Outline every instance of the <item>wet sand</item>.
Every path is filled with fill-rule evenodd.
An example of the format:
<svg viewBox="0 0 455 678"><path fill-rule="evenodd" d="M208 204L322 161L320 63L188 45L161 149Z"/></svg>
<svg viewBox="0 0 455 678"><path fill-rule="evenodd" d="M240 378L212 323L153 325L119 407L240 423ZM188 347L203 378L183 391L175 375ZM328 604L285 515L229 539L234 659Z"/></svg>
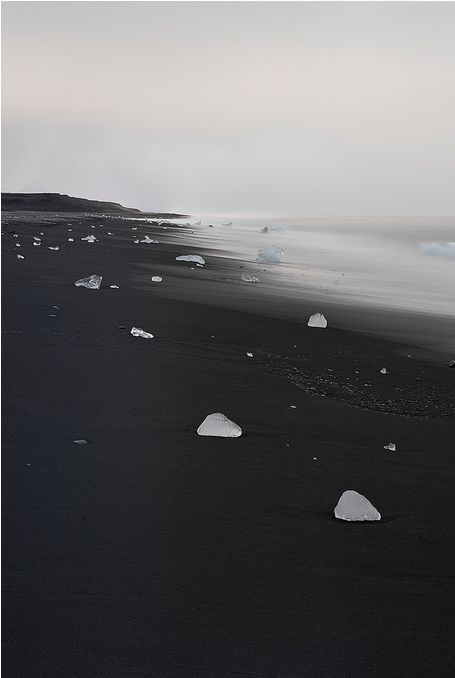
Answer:
<svg viewBox="0 0 455 678"><path fill-rule="evenodd" d="M73 215L47 225L4 223L3 430L4 668L6 675L114 678L256 676L293 678L452 675L454 663L453 624L454 530L453 375L439 356L406 358L412 347L333 327L319 331L263 312L271 304L244 303L242 312L218 303L218 286L234 275L233 265L207 253L204 270L173 261L178 254L199 253L197 246L187 249L177 229L138 225L117 219L86 219ZM384 516L377 524L351 524L335 521L332 510L345 488L364 493ZM244 436L230 440L198 437L195 432L205 415L220 410L243 427ZM378 410L373 402L408 401L410 392L416 404L410 413L397 404L397 415ZM76 288L73 281L94 273L104 275L100 291ZM128 334L133 324L155 334L154 340L137 339ZM343 385L352 378L352 403L327 382ZM133 238L148 232L159 245L133 244ZM289 377L291 371L306 379L309 390ZM206 275L210 281L202 298L196 294ZM100 240L92 245L79 239L92 233ZM42 246L33 248L32 238L42 231ZM398 444L395 454L382 448L391 440ZM151 283L151 275L162 275L163 283ZM74 439L87 439L87 446L73 444ZM365 409L358 397L367 398L371 406ZM377 373L385 364L390 375Z"/></svg>

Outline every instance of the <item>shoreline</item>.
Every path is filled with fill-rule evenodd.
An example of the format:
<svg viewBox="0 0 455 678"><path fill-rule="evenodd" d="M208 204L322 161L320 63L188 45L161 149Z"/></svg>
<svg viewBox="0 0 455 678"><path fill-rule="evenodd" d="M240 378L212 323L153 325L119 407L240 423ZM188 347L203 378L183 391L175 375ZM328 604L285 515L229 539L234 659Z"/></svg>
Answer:
<svg viewBox="0 0 455 678"><path fill-rule="evenodd" d="M453 392L453 372L444 363L405 357L397 343L331 327L314 331L304 323L262 315L257 293L246 286L245 306L257 312L229 309L218 302L233 286L224 278L242 273L209 255L203 270L174 260L187 252L188 230L110 220L66 219L60 225L24 224L3 227L4 297L4 488L4 670L11 675L116 678L196 678L246 675L350 677L451 675L450 622L453 611L448 591L453 563L452 539L447 518L453 511L453 416L435 417L435 406ZM346 386L349 376L382 401L401 397L409 404L414 396L418 408L433 406L433 418L403 416L353 407L332 394L326 379ZM384 516L377 525L341 524L332 514L342 491L352 488L366 495ZM221 411L242 427L244 435L234 440L197 437L196 430L206 414ZM295 366L300 377L308 367L313 392L295 387L286 373ZM94 273L104 275L99 291L75 287L73 281ZM155 335L150 341L130 336L132 325ZM133 243L146 232L159 244ZM89 233L99 238L94 244L79 240ZM391 440L398 445L395 453L383 448ZM151 283L151 275L163 276L162 283ZM32 246L33 236L42 238L41 246Z"/></svg>

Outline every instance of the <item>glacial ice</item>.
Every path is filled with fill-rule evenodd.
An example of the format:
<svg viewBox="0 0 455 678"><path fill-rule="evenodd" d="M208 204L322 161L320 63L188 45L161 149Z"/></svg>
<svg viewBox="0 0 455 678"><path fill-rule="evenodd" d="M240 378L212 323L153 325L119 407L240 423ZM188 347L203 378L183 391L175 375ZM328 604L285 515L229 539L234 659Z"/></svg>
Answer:
<svg viewBox="0 0 455 678"><path fill-rule="evenodd" d="M353 490L347 490L342 494L334 511L335 517L342 520L349 521L377 521L381 519L381 515L366 497Z"/></svg>
<svg viewBox="0 0 455 678"><path fill-rule="evenodd" d="M85 287L89 289L100 289L101 284L102 280L102 276L94 274L89 277L77 280L74 284L77 286Z"/></svg>
<svg viewBox="0 0 455 678"><path fill-rule="evenodd" d="M132 327L131 332L130 330L131 335L135 336L136 337L141 337L147 339L155 338L153 334L147 332L140 328Z"/></svg>
<svg viewBox="0 0 455 678"><path fill-rule="evenodd" d="M256 257L256 261L263 263L280 263L285 251L275 245L272 246L260 249Z"/></svg>
<svg viewBox="0 0 455 678"><path fill-rule="evenodd" d="M89 235L80 239L82 240L80 241L87 241L90 243L92 243L97 242L97 238L93 235Z"/></svg>
<svg viewBox="0 0 455 678"><path fill-rule="evenodd" d="M152 276L151 280L154 282L158 282L156 283L162 282L162 277L160 276Z"/></svg>
<svg viewBox="0 0 455 678"><path fill-rule="evenodd" d="M385 450L396 451L396 444L392 442L387 443L389 444L383 446Z"/></svg>
<svg viewBox="0 0 455 678"><path fill-rule="evenodd" d="M324 315L320 313L316 313L316 314L311 315L308 321L307 325L310 327L322 328L326 328L327 326L327 321Z"/></svg>
<svg viewBox="0 0 455 678"><path fill-rule="evenodd" d="M249 352L246 353L247 357L251 357L249 358L253 357L253 353Z"/></svg>
<svg viewBox="0 0 455 678"><path fill-rule="evenodd" d="M205 265L205 261L202 256L198 255L183 255L176 257L177 262L178 261L182 261L196 263L201 265Z"/></svg>
<svg viewBox="0 0 455 678"><path fill-rule="evenodd" d="M24 260L26 258L23 255L19 254L15 255L17 256L17 260L18 259Z"/></svg>
<svg viewBox="0 0 455 678"><path fill-rule="evenodd" d="M48 249L50 250L57 251L59 250L59 246L49 246Z"/></svg>
<svg viewBox="0 0 455 678"><path fill-rule="evenodd" d="M73 443L80 445L85 445L87 444L87 440L83 439L75 439L77 440L73 440Z"/></svg>
<svg viewBox="0 0 455 678"><path fill-rule="evenodd" d="M117 285L110 285L109 287L112 289L119 289L119 286Z"/></svg>
<svg viewBox="0 0 455 678"><path fill-rule="evenodd" d="M198 428L197 431L198 435L203 436L232 437L238 437L242 435L242 429L237 424L230 420L222 413L214 413L207 416Z"/></svg>
<svg viewBox="0 0 455 678"><path fill-rule="evenodd" d="M387 374L387 370L384 366L380 371L381 374Z"/></svg>
<svg viewBox="0 0 455 678"><path fill-rule="evenodd" d="M154 244L160 243L158 242L160 241L151 239L147 234L144 238L145 239L140 240L141 243Z"/></svg>

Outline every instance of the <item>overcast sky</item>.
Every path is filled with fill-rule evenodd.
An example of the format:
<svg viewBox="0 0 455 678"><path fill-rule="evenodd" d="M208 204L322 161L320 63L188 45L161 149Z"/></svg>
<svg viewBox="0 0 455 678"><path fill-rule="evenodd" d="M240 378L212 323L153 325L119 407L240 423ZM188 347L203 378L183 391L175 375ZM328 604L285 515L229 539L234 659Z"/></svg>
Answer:
<svg viewBox="0 0 455 678"><path fill-rule="evenodd" d="M294 215L351 214L454 215L455 211L455 3L400 3L126 2L3 2L3 191L49 191L114 201L148 210Z"/></svg>

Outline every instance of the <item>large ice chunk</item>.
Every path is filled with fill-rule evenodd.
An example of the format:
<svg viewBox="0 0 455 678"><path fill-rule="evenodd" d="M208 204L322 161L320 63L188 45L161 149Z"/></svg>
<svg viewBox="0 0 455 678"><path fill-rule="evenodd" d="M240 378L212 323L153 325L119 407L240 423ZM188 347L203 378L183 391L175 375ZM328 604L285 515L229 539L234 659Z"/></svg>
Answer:
<svg viewBox="0 0 455 678"><path fill-rule="evenodd" d="M183 261L195 263L202 265L204 265L205 261L202 256L198 255L183 255L176 257L177 262L178 261Z"/></svg>
<svg viewBox="0 0 455 678"><path fill-rule="evenodd" d="M82 279L77 280L74 284L76 286L80 286L85 287L89 289L99 289L101 285L102 280L102 276L94 274L90 276Z"/></svg>
<svg viewBox="0 0 455 678"><path fill-rule="evenodd" d="M275 245L272 246L260 249L256 257L256 261L263 263L280 263L285 251Z"/></svg>
<svg viewBox="0 0 455 678"><path fill-rule="evenodd" d="M335 517L342 520L349 521L377 521L381 519L381 515L366 497L353 490L347 490L342 494L334 511Z"/></svg>
<svg viewBox="0 0 455 678"><path fill-rule="evenodd" d="M316 313L316 314L311 315L309 319L307 324L309 327L326 328L327 326L327 321L324 315L320 313Z"/></svg>
<svg viewBox="0 0 455 678"><path fill-rule="evenodd" d="M222 413L214 413L207 416L198 428L197 431L198 435L205 436L230 437L238 437L242 435L242 430L237 424L230 420Z"/></svg>
<svg viewBox="0 0 455 678"><path fill-rule="evenodd" d="M147 332L140 328L137 328L133 326L130 332L133 336L137 337L141 337L147 339L155 338L153 334Z"/></svg>

